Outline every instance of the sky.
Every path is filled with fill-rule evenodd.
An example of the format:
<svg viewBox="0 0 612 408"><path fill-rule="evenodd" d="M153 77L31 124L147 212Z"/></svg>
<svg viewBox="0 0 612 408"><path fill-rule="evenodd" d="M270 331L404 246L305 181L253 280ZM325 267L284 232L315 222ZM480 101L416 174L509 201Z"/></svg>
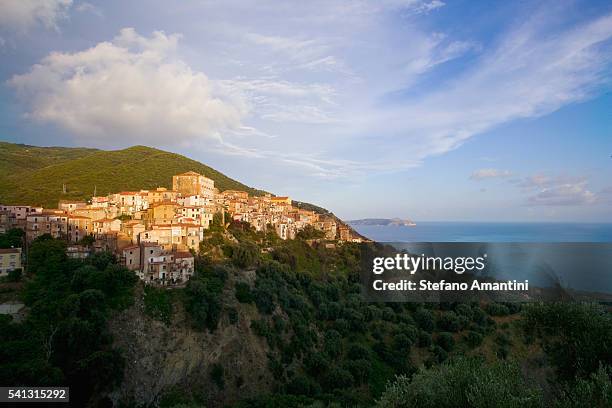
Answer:
<svg viewBox="0 0 612 408"><path fill-rule="evenodd" d="M0 140L44 146L81 146L118 149L141 144L179 153L207 164L248 185L326 207L344 219L375 217L400 217L423 221L612 222L612 4L608 1L552 1L352 0L271 1L264 0L184 1L0 0Z"/></svg>

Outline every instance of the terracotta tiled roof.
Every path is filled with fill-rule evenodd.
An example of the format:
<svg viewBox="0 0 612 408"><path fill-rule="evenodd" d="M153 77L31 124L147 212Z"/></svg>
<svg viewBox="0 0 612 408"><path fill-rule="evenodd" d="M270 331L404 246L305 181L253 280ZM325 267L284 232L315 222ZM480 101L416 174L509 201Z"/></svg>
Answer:
<svg viewBox="0 0 612 408"><path fill-rule="evenodd" d="M104 222L111 222L116 221L116 219L110 218L101 218L103 219L94 220L94 222L99 222L97 223Z"/></svg>

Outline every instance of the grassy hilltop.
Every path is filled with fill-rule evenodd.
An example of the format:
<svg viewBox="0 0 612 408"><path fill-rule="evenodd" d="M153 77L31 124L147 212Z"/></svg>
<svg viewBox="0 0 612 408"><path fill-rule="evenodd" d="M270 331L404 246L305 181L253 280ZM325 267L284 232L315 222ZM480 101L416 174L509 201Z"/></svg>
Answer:
<svg viewBox="0 0 612 408"><path fill-rule="evenodd" d="M262 195L263 191L251 188L201 163L181 155L143 146L136 146L121 150L109 151L84 148L40 147L0 142L0 204L19 204L42 205L46 207L55 207L59 199L85 199L93 195L95 185L98 195L125 190L150 189L161 186L171 188L172 175L188 171L195 171L213 179L220 190L234 189L246 191L253 195ZM61 190L64 183L68 189L65 195Z"/></svg>

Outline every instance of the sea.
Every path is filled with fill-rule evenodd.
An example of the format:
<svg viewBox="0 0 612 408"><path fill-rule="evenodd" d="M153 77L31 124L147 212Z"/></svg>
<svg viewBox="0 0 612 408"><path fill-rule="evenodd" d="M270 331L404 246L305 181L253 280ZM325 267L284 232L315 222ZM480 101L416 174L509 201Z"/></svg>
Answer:
<svg viewBox="0 0 612 408"><path fill-rule="evenodd" d="M510 223L488 222L417 222L417 226L392 226L351 225L355 230L366 237L379 242L537 242L541 243L556 242L612 242L612 223Z"/></svg>

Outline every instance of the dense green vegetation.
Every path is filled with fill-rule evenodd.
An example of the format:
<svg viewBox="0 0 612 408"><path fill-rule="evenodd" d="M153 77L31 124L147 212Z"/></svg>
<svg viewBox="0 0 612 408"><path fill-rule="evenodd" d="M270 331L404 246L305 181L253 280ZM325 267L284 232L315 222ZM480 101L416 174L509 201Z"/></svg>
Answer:
<svg viewBox="0 0 612 408"><path fill-rule="evenodd" d="M173 312L173 292L169 291L164 288L159 288L151 286L145 286L143 296L145 314L168 325L170 324Z"/></svg>
<svg viewBox="0 0 612 408"><path fill-rule="evenodd" d="M0 234L0 248L18 248L23 246L23 242L25 235L24 231L18 228L14 228L9 230L4 234Z"/></svg>
<svg viewBox="0 0 612 408"><path fill-rule="evenodd" d="M542 391L525 380L516 362L500 361L490 365L478 358L458 358L441 365L420 371L411 378L401 375L389 384L383 395L377 402L377 408L401 408L406 407L441 408L468 407L482 408L493 407L520 408L541 407L543 403Z"/></svg>
<svg viewBox="0 0 612 408"><path fill-rule="evenodd" d="M124 308L133 302L133 287L138 279L133 273L116 264L114 257L107 253L96 254L86 261L75 260L65 257L65 242L44 235L35 240L30 247L28 273L31 278L26 284L22 296L30 310L26 320L20 323L12 322L10 316L0 315L0 384L28 386L71 386L70 399L74 406L84 406L87 402L98 403L97 398L121 382L123 371L123 359L119 350L112 348L112 339L106 327L106 321L111 311Z"/></svg>
<svg viewBox="0 0 612 408"><path fill-rule="evenodd" d="M7 175L34 170L49 166L84 157L98 151L97 149L83 148L49 147L42 147L9 143L0 141L0 175Z"/></svg>
<svg viewBox="0 0 612 408"><path fill-rule="evenodd" d="M220 235L212 239L213 245L205 244L208 252L216 245L225 257L215 261L236 265L236 253L242 254L245 247L250 248L248 262L239 264L257 268L255 283L237 282L232 289L238 302L255 305L261 316L251 321L250 330L265 339L270 348L269 367L276 381L275 393L241 401L239 407L298 406L329 406L434 407L455 406L478 407L576 407L585 401L594 401L592 406L610 406L611 325L609 312L594 305L572 304L535 304L521 308L519 304L475 303L433 304L365 303L361 301L357 274L360 251L358 245L348 244L333 248L307 243L312 237L307 232L293 241L281 241L268 234L256 233L243 224L230 224L229 231L238 243ZM541 367L531 367L525 359L538 350L545 355L544 367L550 367L554 374L544 383L535 380ZM264 253L252 248L269 248Z"/></svg>
<svg viewBox="0 0 612 408"><path fill-rule="evenodd" d="M56 207L59 199L85 199L92 196L95 187L99 195L126 190L152 189L160 186L170 188L173 175L188 171L194 171L213 179L220 190L232 189L243 190L257 196L264 192L246 186L203 164L180 155L144 146L138 146L116 151L106 151L78 148L47 148L13 144L2 142L0 146L0 202L4 204L21 204L42 205L46 207ZM62 184L67 186L67 194L62 193Z"/></svg>
<svg viewBox="0 0 612 408"><path fill-rule="evenodd" d="M244 223L231 223L208 232L196 258L196 274L183 290L145 287L142 292L145 314L170 326L178 306L187 312L187 322L193 329L214 337L225 315L231 325L239 320L238 308L248 308L248 328L267 345L268 369L275 381L272 392L238 401L235 407L510 407L544 407L567 408L612 406L612 318L609 310L596 304L568 303L529 304L431 303L366 303L361 300L358 271L361 246L349 243L332 247L313 240L309 232L294 241L281 241L272 230L260 234ZM0 321L0 383L16 385L69 385L78 389L74 397L78 403L99 404L107 393L121 382L124 361L120 350L114 349L105 321L114 312L132 304L136 276L116 264L112 254L98 253L86 261L66 259L64 242L45 236L30 245L28 276L22 296L31 310L25 322L15 323L5 316ZM160 398L161 407L200 406L207 398L177 385ZM207 367L205 377L218 392L226 392L238 379L218 361ZM10 232L0 240L20 239L17 232ZM223 296L232 295L231 303ZM372 250L385 250L375 245Z"/></svg>

